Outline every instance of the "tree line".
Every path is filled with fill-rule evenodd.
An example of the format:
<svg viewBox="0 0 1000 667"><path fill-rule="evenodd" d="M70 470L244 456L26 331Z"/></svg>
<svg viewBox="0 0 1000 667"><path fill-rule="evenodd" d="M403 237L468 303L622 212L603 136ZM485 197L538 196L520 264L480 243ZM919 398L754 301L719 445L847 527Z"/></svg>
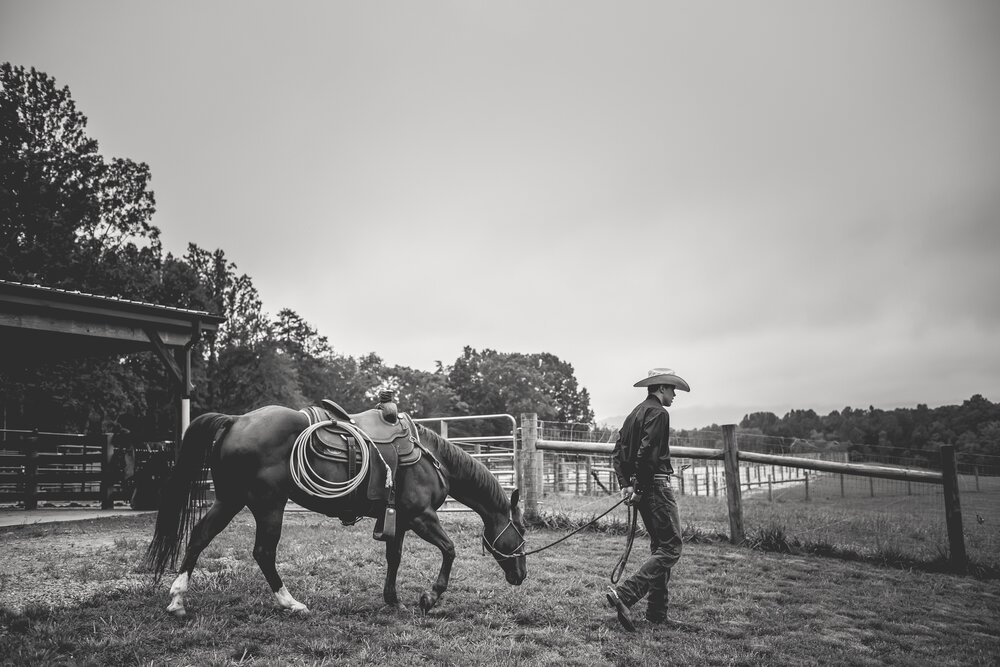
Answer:
<svg viewBox="0 0 1000 667"><path fill-rule="evenodd" d="M242 413L268 403L297 407L329 397L355 412L371 406L380 389L395 389L400 406L416 417L536 411L545 420L592 423L589 392L578 384L572 365L549 353L518 353L465 347L451 365L438 361L433 371L388 364L375 352L356 357L338 352L328 338L292 309L280 309L274 317L265 312L254 282L220 249L209 250L191 242L180 257L164 251L153 219L155 204L149 165L124 158L106 159L86 130L87 119L77 108L68 87L58 87L52 76L8 63L0 64L0 279L222 314L227 318L217 331L205 333L194 354L192 412ZM151 353L43 359L20 365L18 355L7 353L0 367L0 399L5 427L77 430L123 426L152 438L172 436L176 400L165 370Z"/></svg>
<svg viewBox="0 0 1000 667"><path fill-rule="evenodd" d="M771 437L763 440L763 448L772 453L788 454L795 439L800 439L823 443L837 442L859 459L882 458L897 459L932 468L938 466L940 445L954 445L964 465L977 465L1000 474L1000 451L1000 406L977 393L959 405L949 405L932 408L920 403L914 408L879 409L869 405L868 409L845 408L821 416L811 409L791 410L781 418L771 412L756 412L745 415L738 426L740 432L746 435L761 435ZM718 425L704 429L681 433L694 436L701 432L718 430Z"/></svg>

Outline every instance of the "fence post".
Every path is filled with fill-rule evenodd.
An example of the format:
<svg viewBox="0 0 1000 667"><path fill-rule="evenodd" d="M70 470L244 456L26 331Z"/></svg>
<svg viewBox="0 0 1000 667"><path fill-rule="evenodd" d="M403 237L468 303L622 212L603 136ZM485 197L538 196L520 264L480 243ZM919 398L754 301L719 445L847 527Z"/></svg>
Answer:
<svg viewBox="0 0 1000 667"><path fill-rule="evenodd" d="M738 448L735 431L735 425L722 425L723 435L723 458L727 492L727 503L729 512L730 534L730 541L734 544L742 544L745 538L741 504L741 496L739 474Z"/></svg>
<svg viewBox="0 0 1000 667"><path fill-rule="evenodd" d="M944 494L946 520L950 550L950 560L953 568L959 572L966 572L967 562L963 531L955 453L953 445L942 445L940 449Z"/></svg>
<svg viewBox="0 0 1000 667"><path fill-rule="evenodd" d="M809 471L804 469L804 480L805 498L806 502L810 500L809 493Z"/></svg>
<svg viewBox="0 0 1000 667"><path fill-rule="evenodd" d="M37 465L39 436L37 428L34 428L31 436L23 440L22 450L26 456L25 465L24 498L24 510L33 510L37 509Z"/></svg>
<svg viewBox="0 0 1000 667"><path fill-rule="evenodd" d="M537 413L521 413L522 446L522 463L520 472L521 480L519 486L523 491L524 513L529 516L536 516L538 512L538 501L540 494L540 487L537 473L536 454L536 443L538 436L538 424Z"/></svg>
<svg viewBox="0 0 1000 667"><path fill-rule="evenodd" d="M102 455L101 460L100 489L101 509L113 509L113 499L112 495L114 482L112 466L111 465L114 452L114 448L112 444L112 434L95 434L94 437L100 441Z"/></svg>
<svg viewBox="0 0 1000 667"><path fill-rule="evenodd" d="M586 493L589 496L594 493L593 486L593 479L592 475L593 471L592 466L592 461L593 457L589 455L585 457Z"/></svg>

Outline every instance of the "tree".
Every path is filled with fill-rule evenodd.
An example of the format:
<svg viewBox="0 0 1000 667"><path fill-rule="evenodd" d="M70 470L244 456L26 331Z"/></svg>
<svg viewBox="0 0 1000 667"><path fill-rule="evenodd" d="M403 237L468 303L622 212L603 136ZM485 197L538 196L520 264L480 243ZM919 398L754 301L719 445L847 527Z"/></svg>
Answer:
<svg viewBox="0 0 1000 667"><path fill-rule="evenodd" d="M124 159L105 160L98 151L98 143L86 134L87 119L77 108L67 87L58 88L53 78L36 70L0 63L0 278L137 299L147 299L155 286L161 259L159 232L150 222L154 209L154 195L148 188L150 175L147 165ZM114 419L119 413L146 409L148 366L138 355L65 358L53 353L52 358L34 359L29 369L10 364L0 378L0 390L8 416L30 427L44 423L63 428L82 429L94 418Z"/></svg>
<svg viewBox="0 0 1000 667"><path fill-rule="evenodd" d="M216 388L215 409L232 414L242 414L262 406L272 404L294 406L302 405L307 402L299 390L298 377L292 360L286 355L281 353L272 340L253 346L231 346L224 349L220 356L215 384Z"/></svg>
<svg viewBox="0 0 1000 667"><path fill-rule="evenodd" d="M518 414L522 412L535 412L541 419L564 422L593 423L593 414L589 404L589 393L584 389L579 389L572 366L551 354L500 353L487 348L480 353L467 345L448 372L449 383L458 398L457 409L465 414Z"/></svg>
<svg viewBox="0 0 1000 667"><path fill-rule="evenodd" d="M154 195L148 188L150 174L148 165L118 158L108 162L99 154L97 142L86 134L86 117L78 111L68 88L58 88L54 79L37 70L0 63L0 278L137 299L146 297L161 257L159 230L150 223L155 207Z"/></svg>

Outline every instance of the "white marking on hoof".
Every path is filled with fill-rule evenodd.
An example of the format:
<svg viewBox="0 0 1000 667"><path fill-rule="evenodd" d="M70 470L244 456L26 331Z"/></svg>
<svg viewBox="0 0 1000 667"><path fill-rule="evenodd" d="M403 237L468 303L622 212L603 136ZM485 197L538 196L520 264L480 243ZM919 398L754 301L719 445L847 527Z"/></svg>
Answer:
<svg viewBox="0 0 1000 667"><path fill-rule="evenodd" d="M282 586L279 590L274 593L278 605L283 608L295 613L308 613L308 607L294 599L285 586Z"/></svg>
<svg viewBox="0 0 1000 667"><path fill-rule="evenodd" d="M178 617L182 617L186 615L186 611L183 598L188 589L189 577L188 573L184 572L177 576L170 589L170 593L173 599L167 608L168 612Z"/></svg>

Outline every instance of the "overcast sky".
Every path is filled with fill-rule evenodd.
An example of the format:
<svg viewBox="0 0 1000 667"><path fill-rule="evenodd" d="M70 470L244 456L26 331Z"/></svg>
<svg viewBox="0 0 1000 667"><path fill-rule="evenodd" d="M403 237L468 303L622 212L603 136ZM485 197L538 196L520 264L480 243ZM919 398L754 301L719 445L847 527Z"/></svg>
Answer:
<svg viewBox="0 0 1000 667"><path fill-rule="evenodd" d="M38 68L69 87L104 155L149 163L165 249L181 255L189 242L220 249L254 280L269 314L291 307L328 337L338 352L357 356L374 350L389 363L432 370L436 359L450 365L467 345L509 352L550 352L572 363L598 418L625 414L643 395L631 385L654 366L671 366L693 386L671 409L674 427L738 422L746 412L938 405L959 403L977 393L1000 401L1000 2L955 0L731 2L538 1L524 2L45 2L0 0L0 60Z"/></svg>

